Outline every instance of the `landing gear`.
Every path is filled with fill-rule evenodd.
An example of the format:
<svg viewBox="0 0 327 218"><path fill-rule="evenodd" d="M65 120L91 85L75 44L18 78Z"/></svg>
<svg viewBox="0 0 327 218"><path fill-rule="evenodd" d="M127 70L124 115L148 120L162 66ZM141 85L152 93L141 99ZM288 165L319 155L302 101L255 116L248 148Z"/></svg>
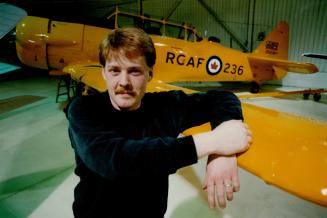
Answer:
<svg viewBox="0 0 327 218"><path fill-rule="evenodd" d="M303 99L307 100L308 98L309 100L309 96L312 95L313 95L313 97L314 101L319 102L322 96L321 95L322 92L326 92L326 90L322 89L313 90L309 89L310 90L304 90L303 95Z"/></svg>
<svg viewBox="0 0 327 218"><path fill-rule="evenodd" d="M260 85L256 82L251 82L251 87L250 92L256 94L254 93L258 93L260 88Z"/></svg>
<svg viewBox="0 0 327 218"><path fill-rule="evenodd" d="M318 100L319 102L321 98L321 94L319 93L315 93L313 96L314 101L318 102Z"/></svg>
<svg viewBox="0 0 327 218"><path fill-rule="evenodd" d="M309 99L309 97L310 93L305 93L304 92L303 97L305 100Z"/></svg>

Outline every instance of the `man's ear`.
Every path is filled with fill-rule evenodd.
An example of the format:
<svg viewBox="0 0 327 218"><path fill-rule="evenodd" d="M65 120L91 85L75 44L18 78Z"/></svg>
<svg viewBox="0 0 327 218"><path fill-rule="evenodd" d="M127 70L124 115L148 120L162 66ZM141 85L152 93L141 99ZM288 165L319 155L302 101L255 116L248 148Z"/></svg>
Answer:
<svg viewBox="0 0 327 218"><path fill-rule="evenodd" d="M152 80L151 79L153 78L153 73L152 68L149 72L149 77L148 82Z"/></svg>
<svg viewBox="0 0 327 218"><path fill-rule="evenodd" d="M106 80L105 71L105 67L102 67L102 76L104 80Z"/></svg>

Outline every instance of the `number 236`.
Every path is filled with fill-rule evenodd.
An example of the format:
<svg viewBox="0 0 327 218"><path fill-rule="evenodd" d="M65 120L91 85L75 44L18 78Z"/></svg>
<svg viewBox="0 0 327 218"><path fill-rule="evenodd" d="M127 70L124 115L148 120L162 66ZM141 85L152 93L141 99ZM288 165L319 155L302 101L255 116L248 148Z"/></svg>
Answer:
<svg viewBox="0 0 327 218"><path fill-rule="evenodd" d="M236 74L241 75L243 74L243 65L238 66L234 64L226 63L224 69L224 73L229 73L234 74L238 73Z"/></svg>

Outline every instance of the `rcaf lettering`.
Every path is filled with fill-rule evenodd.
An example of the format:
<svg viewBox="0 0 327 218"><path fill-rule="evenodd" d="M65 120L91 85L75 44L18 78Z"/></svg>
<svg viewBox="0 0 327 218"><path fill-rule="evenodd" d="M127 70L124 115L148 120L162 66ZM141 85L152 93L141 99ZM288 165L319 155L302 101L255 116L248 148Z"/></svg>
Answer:
<svg viewBox="0 0 327 218"><path fill-rule="evenodd" d="M194 61L193 57L191 57L186 65L187 66L192 65L194 68Z"/></svg>
<svg viewBox="0 0 327 218"><path fill-rule="evenodd" d="M197 58L197 60L195 61L196 58L192 57L187 58L184 54L180 54L176 57L175 53L169 52L167 52L166 61L166 63L169 63L173 64L177 63L179 65L192 66L194 69L194 67L198 68L202 63L205 59L203 58Z"/></svg>
<svg viewBox="0 0 327 218"><path fill-rule="evenodd" d="M178 55L177 58L177 63L180 65L184 65L185 59L185 55L181 54L182 55Z"/></svg>

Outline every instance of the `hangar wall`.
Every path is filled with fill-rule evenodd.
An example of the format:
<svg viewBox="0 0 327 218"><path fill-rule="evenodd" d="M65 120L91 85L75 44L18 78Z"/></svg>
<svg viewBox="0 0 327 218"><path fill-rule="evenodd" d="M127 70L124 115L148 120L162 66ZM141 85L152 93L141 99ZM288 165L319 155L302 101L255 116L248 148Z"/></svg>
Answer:
<svg viewBox="0 0 327 218"><path fill-rule="evenodd" d="M327 0L314 0L310 1L302 0L238 0L232 0L228 1L220 0L170 0L166 1L156 0L143 0L142 5L143 13L159 18L166 18L179 23L186 22L195 25L204 37L215 36L219 38L224 46L232 47L239 50L253 51L260 43L260 36L264 36L268 34L277 23L282 20L287 21L290 27L289 56L289 60L309 62L316 64L320 71L316 74L305 76L291 73L281 81L272 82L291 86L319 88L326 87L327 81L327 60L302 57L301 54L305 52L320 53L327 54ZM140 3L135 3L121 9L124 10L140 10Z"/></svg>

